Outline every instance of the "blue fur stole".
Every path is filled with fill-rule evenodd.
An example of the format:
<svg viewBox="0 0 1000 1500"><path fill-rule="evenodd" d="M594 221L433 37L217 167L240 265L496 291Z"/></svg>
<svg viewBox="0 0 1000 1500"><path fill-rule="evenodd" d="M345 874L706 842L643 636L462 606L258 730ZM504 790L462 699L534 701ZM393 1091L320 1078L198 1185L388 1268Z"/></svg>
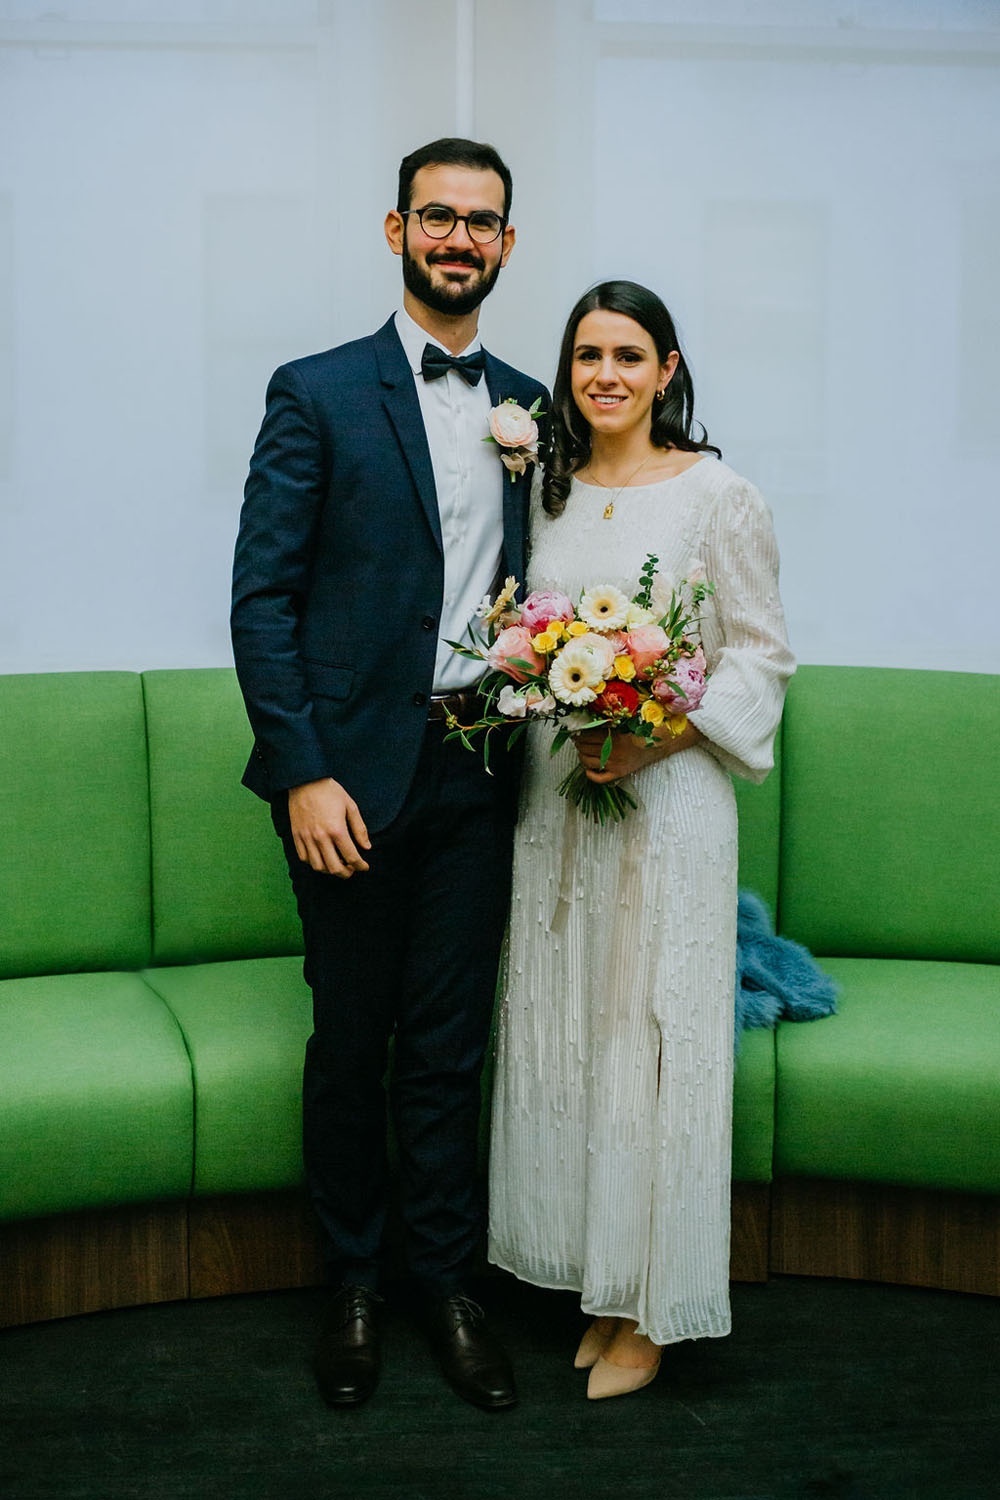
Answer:
<svg viewBox="0 0 1000 1500"><path fill-rule="evenodd" d="M735 991L735 1030L737 1051L743 1028L773 1028L779 1020L802 1021L824 1017L836 1012L837 987L804 946L774 935L770 915L763 901L753 893L745 890L738 893L737 956Z"/></svg>

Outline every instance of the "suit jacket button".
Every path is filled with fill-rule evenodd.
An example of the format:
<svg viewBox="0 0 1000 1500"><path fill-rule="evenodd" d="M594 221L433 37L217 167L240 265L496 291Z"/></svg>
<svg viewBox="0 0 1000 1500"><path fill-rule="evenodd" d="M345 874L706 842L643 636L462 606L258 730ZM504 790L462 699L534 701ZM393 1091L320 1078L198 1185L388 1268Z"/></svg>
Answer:
<svg viewBox="0 0 1000 1500"><path fill-rule="evenodd" d="M422 628L427 631L433 630L437 622L435 618L427 615L422 621Z"/></svg>
<svg viewBox="0 0 1000 1500"><path fill-rule="evenodd" d="M413 695L413 703L419 707L425 706L427 702L427 695L421 692L418 692Z"/></svg>

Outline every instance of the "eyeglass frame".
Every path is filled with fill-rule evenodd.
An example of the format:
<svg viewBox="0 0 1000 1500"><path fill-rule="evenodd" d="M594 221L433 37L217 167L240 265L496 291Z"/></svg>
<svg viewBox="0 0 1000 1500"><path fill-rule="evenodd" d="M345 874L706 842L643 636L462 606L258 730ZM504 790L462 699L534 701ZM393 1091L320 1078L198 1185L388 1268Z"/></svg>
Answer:
<svg viewBox="0 0 1000 1500"><path fill-rule="evenodd" d="M431 239L444 240L451 234L459 223L464 223L467 235L472 243L482 245L492 244L502 235L509 222L505 216L497 215L491 210L473 210L471 214L458 214L447 204L432 202L419 209L398 210L401 217L416 215L419 219L422 231ZM433 208L447 210L453 217L453 222L442 236L435 236L424 228L422 214ZM498 231L488 240L475 239L469 225L469 219L478 215L488 214L499 219Z"/></svg>

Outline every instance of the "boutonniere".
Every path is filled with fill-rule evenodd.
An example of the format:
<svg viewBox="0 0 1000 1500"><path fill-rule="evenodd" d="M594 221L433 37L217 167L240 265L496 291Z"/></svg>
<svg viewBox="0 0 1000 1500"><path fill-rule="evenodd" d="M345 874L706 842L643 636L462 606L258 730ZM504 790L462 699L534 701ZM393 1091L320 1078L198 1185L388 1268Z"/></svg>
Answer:
<svg viewBox="0 0 1000 1500"><path fill-rule="evenodd" d="M528 464L536 463L538 454L538 430L535 418L541 414L539 410L541 398L537 398L527 411L512 398L507 398L491 409L489 416L489 432L484 441L491 442L501 448L500 459L509 472L512 483L518 474L523 474Z"/></svg>

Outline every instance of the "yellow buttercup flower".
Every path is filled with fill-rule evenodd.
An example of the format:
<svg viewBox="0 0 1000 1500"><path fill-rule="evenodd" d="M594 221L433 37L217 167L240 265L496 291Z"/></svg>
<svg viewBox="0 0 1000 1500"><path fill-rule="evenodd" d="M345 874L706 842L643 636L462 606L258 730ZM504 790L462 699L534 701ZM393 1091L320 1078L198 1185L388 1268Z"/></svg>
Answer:
<svg viewBox="0 0 1000 1500"><path fill-rule="evenodd" d="M557 620L552 620L547 627L547 632L552 634L559 640L563 639L567 633L566 627L563 621Z"/></svg>
<svg viewBox="0 0 1000 1500"><path fill-rule="evenodd" d="M687 725L688 721L685 715L668 716L666 723L668 729L671 735L676 737L683 733Z"/></svg>
<svg viewBox="0 0 1000 1500"><path fill-rule="evenodd" d="M615 657L614 662L615 675L622 681L630 682L634 679L636 672L635 664L630 655L624 653Z"/></svg>
<svg viewBox="0 0 1000 1500"><path fill-rule="evenodd" d="M553 630L549 629L536 634L532 639L531 645L539 654L548 654L555 650L558 643L558 638Z"/></svg>
<svg viewBox="0 0 1000 1500"><path fill-rule="evenodd" d="M569 625L567 629L567 634L572 637L580 636L589 632L590 627L581 620L576 620Z"/></svg>
<svg viewBox="0 0 1000 1500"><path fill-rule="evenodd" d="M640 719L655 726L662 724L666 716L663 706L650 697L642 705L640 711Z"/></svg>

